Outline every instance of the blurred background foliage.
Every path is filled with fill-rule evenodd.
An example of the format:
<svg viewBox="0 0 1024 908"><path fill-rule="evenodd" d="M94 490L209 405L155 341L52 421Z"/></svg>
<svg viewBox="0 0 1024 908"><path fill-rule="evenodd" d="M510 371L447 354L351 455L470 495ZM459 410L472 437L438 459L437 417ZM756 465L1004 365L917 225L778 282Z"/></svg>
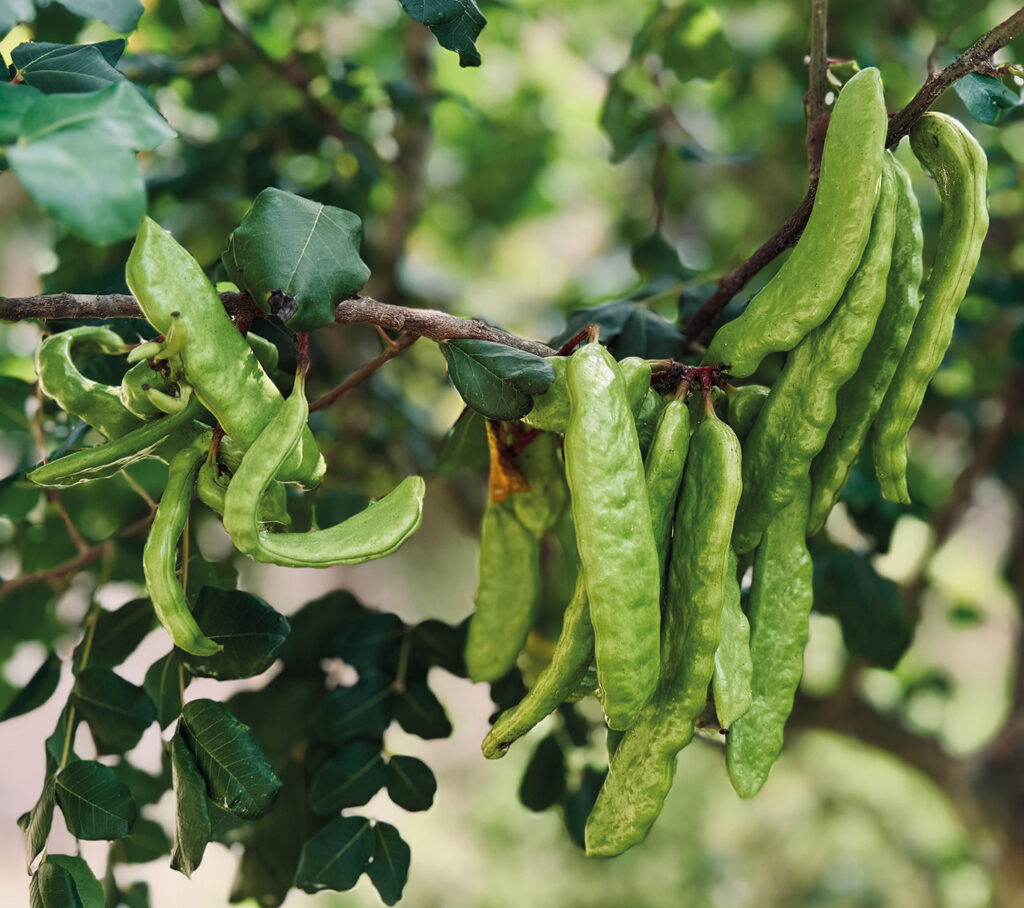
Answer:
<svg viewBox="0 0 1024 908"><path fill-rule="evenodd" d="M803 110L809 13L806 0L482 2L481 67L465 68L393 0L149 0L119 69L145 90L179 135L142 158L150 211L220 281L223 242L261 190L272 185L361 215L372 280L364 292L386 302L440 308L543 340L558 335L571 311L621 299L662 318L620 317L618 353L683 356L682 339L665 324L692 315L718 276L744 259L779 226L807 189ZM595 727L579 738L567 717L551 719L504 762L487 764L476 749L492 707L485 687L444 675L437 687L456 729L449 741L423 741L389 731L388 747L423 756L439 776L437 805L400 823L414 855L406 902L411 905L979 906L1024 904L1024 725L1019 608L1024 589L1024 332L1023 118L1010 108L997 126L976 122L951 90L935 106L967 122L989 155L992 226L950 350L912 434L911 509L882 502L870 468L857 470L816 551L816 611L789 748L760 797L741 804L727 785L717 748L699 741L681 756L675 789L650 840L615 862L585 861L567 836L605 758L594 711L577 711ZM472 609L476 528L485 497L484 476L459 464L431 480L424 529L401 553L381 563L311 575L236 563L210 515L193 522L192 533L210 571L240 569L242 582L287 614L323 590L342 586L411 623L433 617L457 623ZM429 470L461 407L435 345L423 340L313 420L330 472L314 504L320 522L332 523L409 472ZM829 54L881 67L890 111L903 106L923 82L929 61L941 66L1016 8L1008 2L835 0L829 18ZM0 705L8 701L50 646L67 655L89 601L122 602L139 587L141 539L128 538L72 579L28 586L0 598ZM123 271L130 241L102 248L65 234L6 172L0 174L0 295L125 291ZM78 551L64 521L41 492L15 483L0 488L0 570L6 579L63 564ZM40 325L0 325L0 475L37 460L33 356ZM42 777L40 744L56 716L32 714L5 726L1 890L8 905L25 898L15 818ZM60 498L87 545L148 513L136 486L157 497L164 483L160 466L146 461L124 478L67 490ZM311 397L324 392L382 349L372 327L319 330L312 339ZM157 904L224 904L232 858L216 847L190 884L157 862L138 868ZM534 746L554 734L568 787L554 798L565 810L529 813L515 796ZM108 27L40 2L35 22L15 28L0 44L5 57L22 41L91 42L115 36ZM927 250L934 247L939 211L934 190L903 144L901 149L921 199ZM323 904L378 904L365 878L350 895L319 897ZM289 351L287 329L267 319L256 328ZM726 310L732 316L774 270L770 266ZM69 428L46 420L51 449ZM125 319L113 327L132 338L142 325ZM1020 60L1020 38L997 59ZM367 810L387 819L389 807L373 801Z"/></svg>

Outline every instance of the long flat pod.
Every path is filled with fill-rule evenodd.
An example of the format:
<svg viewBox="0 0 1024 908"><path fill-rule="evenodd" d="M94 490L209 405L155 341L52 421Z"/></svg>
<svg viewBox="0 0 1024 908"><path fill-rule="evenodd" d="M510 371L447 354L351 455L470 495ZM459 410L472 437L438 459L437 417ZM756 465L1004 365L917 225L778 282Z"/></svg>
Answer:
<svg viewBox="0 0 1024 908"><path fill-rule="evenodd" d="M565 432L564 453L577 539L595 633L595 657L605 713L611 728L629 728L655 689L659 669L660 583L657 555L636 429L619 366L603 346L593 342L580 347L571 359L566 373L571 415Z"/></svg>
<svg viewBox="0 0 1024 908"><path fill-rule="evenodd" d="M730 538L741 485L740 444L728 426L710 413L693 433L675 517L672 550L669 560L664 628L661 641L662 671L656 695L636 724L625 733L612 756L609 772L586 824L586 851L592 855L616 855L643 840L657 817L672 784L677 753L691 741L695 721L704 708L720 637L720 623L730 556Z"/></svg>
<svg viewBox="0 0 1024 908"><path fill-rule="evenodd" d="M202 403L241 447L248 448L282 406L283 398L224 309L219 297L195 259L153 220L145 218L127 262L126 280L149 323L166 336L175 320L172 313L179 313L189 340L179 352L186 376ZM321 480L326 468L311 432L305 427L298 446L282 463L279 480L313 487Z"/></svg>
<svg viewBox="0 0 1024 908"><path fill-rule="evenodd" d="M872 67L860 71L843 86L835 105L826 135L815 202L803 234L787 261L739 317L718 329L703 360L707 364L727 363L733 377L751 376L767 353L790 350L810 331L826 319L838 301L864 252L880 183L887 118L879 71Z"/></svg>
<svg viewBox="0 0 1024 908"><path fill-rule="evenodd" d="M873 426L873 453L876 472L884 495L889 500L910 503L906 480L907 437L921 405L928 385L940 365L952 338L955 317L977 265L989 221L986 202L987 159L980 145L958 121L942 113L925 113L910 131L910 143L915 156L934 178L942 205L942 217L934 263L923 290L920 309Z"/></svg>
<svg viewBox="0 0 1024 908"><path fill-rule="evenodd" d="M787 358L786 363L744 444L743 494L737 515L733 544L739 556L751 551L776 513L794 497L798 485L806 477L813 457L821 450L836 416L836 399L839 389L855 373L885 299L895 225L895 181L891 166L887 166L868 244L861 264L831 316L805 337Z"/></svg>
<svg viewBox="0 0 1024 908"><path fill-rule="evenodd" d="M760 790L782 748L784 728L803 669L803 652L808 638L809 616L813 600L813 568L805 540L810 485L805 481L797 496L771 521L756 552L749 606L753 701L745 714L735 721L726 740L727 769L734 788L743 797L752 797Z"/></svg>
<svg viewBox="0 0 1024 908"><path fill-rule="evenodd" d="M296 377L292 392L278 412L245 454L227 489L224 505L224 525L236 548L260 561L294 567L325 567L342 564L356 564L382 557L396 550L418 527L421 521L425 484L420 476L408 476L385 498L371 504L361 512L330 528L304 533L272 533L259 524L259 505L268 486L278 474L281 465L302 438L308 416L308 404L305 397L304 377L300 372Z"/></svg>
<svg viewBox="0 0 1024 908"><path fill-rule="evenodd" d="M908 341L920 304L920 285L923 271L922 254L923 239L919 207L908 174L895 158L891 158L897 188L896 221L891 265L887 281L885 302L877 320L873 334L854 376L842 386L837 396L837 418L830 430L825 445L813 461L811 474L812 488L808 533L812 535L820 530L846 482L864 444Z"/></svg>

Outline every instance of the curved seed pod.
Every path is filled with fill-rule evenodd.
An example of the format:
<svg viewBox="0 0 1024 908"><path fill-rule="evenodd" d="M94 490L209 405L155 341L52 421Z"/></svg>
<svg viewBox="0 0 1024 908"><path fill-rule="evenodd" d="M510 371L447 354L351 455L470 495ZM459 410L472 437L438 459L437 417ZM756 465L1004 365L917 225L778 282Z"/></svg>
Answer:
<svg viewBox="0 0 1024 908"><path fill-rule="evenodd" d="M558 437L550 433L543 433L530 441L516 456L516 463L530 487L526 492L511 491L508 501L517 520L539 539L554 527L564 511L568 501L568 490L565 482L563 465L560 454Z"/></svg>
<svg viewBox="0 0 1024 908"><path fill-rule="evenodd" d="M176 564L178 543L187 519L199 468L206 454L199 444L180 451L171 462L166 486L143 550L143 566L147 588L158 619L170 635L176 646L194 655L207 656L221 651L222 647L205 636L193 618L182 587L176 575Z"/></svg>
<svg viewBox="0 0 1024 908"><path fill-rule="evenodd" d="M308 411L304 388L304 376L299 372L290 396L244 456L229 486L225 499L223 523L236 548L260 561L294 567L325 567L343 564L356 564L382 557L393 552L418 528L421 521L425 485L421 476L408 476L386 497L369 505L363 511L332 527L305 533L272 533L259 525L259 507L266 490L279 474L280 467L304 435Z"/></svg>
<svg viewBox="0 0 1024 908"><path fill-rule="evenodd" d="M735 553L730 552L721 620L721 639L715 654L713 689L717 718L721 729L729 729L737 719L746 713L752 703L752 663L750 644L749 622L741 607L741 594Z"/></svg>
<svg viewBox="0 0 1024 908"><path fill-rule="evenodd" d="M282 397L223 308L218 295L193 257L151 219L145 218L127 262L126 280L146 317L157 330L167 335L177 312L190 340L178 353L188 382L202 402L240 447L249 448L282 406ZM326 469L311 432L304 427L297 448L282 462L280 480L313 487L319 483Z"/></svg>
<svg viewBox="0 0 1024 908"><path fill-rule="evenodd" d="M885 499L910 503L906 482L907 438L930 382L938 368L951 341L956 313L967 291L989 223L986 200L987 159L979 143L957 120L933 111L922 116L910 133L911 149L935 180L942 205L942 217L934 264L922 292L920 308L907 343L884 398L873 427L873 451L875 468Z"/></svg>
<svg viewBox="0 0 1024 908"><path fill-rule="evenodd" d="M562 627L551 661L541 673L520 703L502 714L483 741L482 749L485 756L492 759L503 756L514 741L526 733L562 703L597 686L596 668L593 664L594 634L589 612L584 576L579 572L573 595L564 613ZM652 529L658 546L659 564L663 565L669 543L671 524L689 442L689 410L684 401L677 398L664 405L645 464L645 480L652 521ZM615 732L609 730L609 740L617 740Z"/></svg>
<svg viewBox="0 0 1024 908"><path fill-rule="evenodd" d="M657 550L653 534L636 429L619 366L600 343L582 345L571 358L566 377L572 411L565 434L564 451L574 522L595 634L595 658L608 724L614 728L629 728L655 689L659 665L660 587Z"/></svg>
<svg viewBox="0 0 1024 908"><path fill-rule="evenodd" d="M145 392L151 404L163 413L170 414L182 412L187 406L192 396L192 387L187 384L179 384L180 396L174 396L152 387Z"/></svg>
<svg viewBox="0 0 1024 908"><path fill-rule="evenodd" d="M627 403L632 414L637 418L650 387L652 369L650 365L645 359L637 357L627 357L617 363L625 386L625 392Z"/></svg>
<svg viewBox="0 0 1024 908"><path fill-rule="evenodd" d="M704 709L720 638L720 623L730 561L729 541L741 485L740 445L731 429L710 413L693 433L674 523L675 532L669 562L664 627L661 644L662 673L654 699L617 744L606 779L585 826L587 855L615 855L644 839L658 815L674 778L676 755L692 738L695 720Z"/></svg>
<svg viewBox="0 0 1024 908"><path fill-rule="evenodd" d="M272 374L279 364L279 351L276 345L271 341L250 331L246 335L245 339L257 360L268 375Z"/></svg>
<svg viewBox="0 0 1024 908"><path fill-rule="evenodd" d="M195 421L203 408L194 398L187 407L179 413L143 423L126 434L100 445L68 454L30 471L26 477L40 486L61 487L111 476L138 460L151 455L168 460L182 449L189 446L208 429Z"/></svg>
<svg viewBox="0 0 1024 908"><path fill-rule="evenodd" d="M226 494L230 481L230 475L222 474L219 462L208 457L201 466L197 477L196 494L200 501L219 516L223 516ZM260 523L273 523L285 525L290 524L290 516L287 511L287 495L285 487L281 483L272 482L260 504L259 519ZM240 461L240 457L235 463L236 467Z"/></svg>
<svg viewBox="0 0 1024 908"><path fill-rule="evenodd" d="M663 398L653 388L648 387L635 416L636 426L641 453L646 456L654 438L658 421L665 404Z"/></svg>
<svg viewBox="0 0 1024 908"><path fill-rule="evenodd" d="M536 620L540 597L539 537L518 519L512 502L490 502L485 511L481 531L479 562L479 581L475 598L476 608L470 620L464 654L469 677L473 682L498 680L511 669Z"/></svg>
<svg viewBox="0 0 1024 908"><path fill-rule="evenodd" d="M879 71L871 66L859 72L843 86L832 113L824 144L819 182L812 211L799 242L774 278L750 301L744 313L715 332L703 361L707 364L727 363L734 378L751 376L767 353L792 350L809 331L823 323L836 305L862 257L867 241L880 183L887 118Z"/></svg>
<svg viewBox="0 0 1024 908"><path fill-rule="evenodd" d="M36 354L36 367L41 389L49 397L54 398L64 411L80 418L109 439L121 436L141 426L141 420L122 404L116 387L91 380L82 375L75 363L76 356L85 353L122 354L128 349L122 340L114 331L98 326L82 326L44 338Z"/></svg>
<svg viewBox="0 0 1024 908"><path fill-rule="evenodd" d="M763 406L770 393L771 389L763 385L754 384L740 387L728 391L727 410L727 422L734 431L741 443L745 441Z"/></svg>
<svg viewBox="0 0 1024 908"><path fill-rule="evenodd" d="M842 386L837 396L837 418L829 432L825 445L813 461L811 473L812 489L808 533L812 535L820 531L846 483L862 448L906 346L920 305L920 285L922 274L922 234L919 208L907 172L888 152L894 170L897 190L896 224L891 266L888 276L885 301L870 341L852 378Z"/></svg>
<svg viewBox="0 0 1024 908"><path fill-rule="evenodd" d="M135 364L126 372L118 389L119 398L124 407L143 420L147 420L159 417L164 412L153 405L146 392L152 388L169 394L173 391L175 383L162 372L151 368L147 362L143 361Z"/></svg>
<svg viewBox="0 0 1024 908"><path fill-rule="evenodd" d="M743 467L743 494L737 514L733 545L740 556L755 548L769 522L793 497L808 472L813 457L821 450L836 416L836 399L839 389L855 373L885 299L895 224L895 180L891 166L887 166L868 244L861 264L829 319L805 337L789 355L785 365L746 440Z"/></svg>
<svg viewBox="0 0 1024 908"><path fill-rule="evenodd" d="M734 788L741 797L752 797L760 790L782 748L784 728L803 669L803 653L808 637L810 612L813 600L813 568L805 540L808 507L809 487L806 480L802 489L769 525L756 552L752 585L749 598L750 646L753 669L751 707L731 727L726 742L727 769Z"/></svg>
<svg viewBox="0 0 1024 908"><path fill-rule="evenodd" d="M569 418L569 401L565 378L569 358L562 356L545 357L555 370L555 379L543 394L535 396L532 410L519 420L528 427L563 435Z"/></svg>

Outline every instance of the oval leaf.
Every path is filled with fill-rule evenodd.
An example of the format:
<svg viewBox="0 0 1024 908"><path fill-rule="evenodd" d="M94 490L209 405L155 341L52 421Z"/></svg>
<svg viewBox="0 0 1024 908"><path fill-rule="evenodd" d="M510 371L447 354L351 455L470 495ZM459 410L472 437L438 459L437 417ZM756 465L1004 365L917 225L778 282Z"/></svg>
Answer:
<svg viewBox="0 0 1024 908"><path fill-rule="evenodd" d="M512 420L525 415L532 407L532 395L543 394L555 379L554 368L543 358L527 352L489 341L467 339L447 341L439 345L448 365L450 379L468 405L489 419Z"/></svg>
<svg viewBox="0 0 1024 908"><path fill-rule="evenodd" d="M326 889L340 891L351 889L365 870L374 852L373 832L369 820L361 817L344 817L334 819L304 844L295 876L294 884L308 893Z"/></svg>
<svg viewBox="0 0 1024 908"><path fill-rule="evenodd" d="M407 684L406 688L395 695L394 716L404 730L425 739L445 738L451 734L452 728L444 709L432 692L425 681L412 681Z"/></svg>
<svg viewBox="0 0 1024 908"><path fill-rule="evenodd" d="M352 738L380 738L391 720L393 707L392 680L377 673L363 678L353 687L336 689L326 696L320 733L324 740L339 745Z"/></svg>
<svg viewBox="0 0 1024 908"><path fill-rule="evenodd" d="M437 785L434 775L428 766L422 761L415 757L396 755L388 762L386 783L388 794L393 802L409 811L420 811L428 809L432 804Z"/></svg>
<svg viewBox="0 0 1024 908"><path fill-rule="evenodd" d="M222 651L210 657L201 657L179 650L178 655L183 665L194 675L222 680L246 678L262 673L274 663L278 649L284 642L290 630L289 621L261 599L246 592L206 586L200 590L193 616L204 633L223 647Z"/></svg>
<svg viewBox="0 0 1024 908"><path fill-rule="evenodd" d="M32 877L29 887L30 903L31 908L85 908L77 891L73 877L67 869L55 863L43 862Z"/></svg>
<svg viewBox="0 0 1024 908"><path fill-rule="evenodd" d="M1000 80L991 76L974 73L969 73L953 85L955 90L969 113L979 122L991 125L997 123L1011 110L1021 103L1020 95L1009 88Z"/></svg>
<svg viewBox="0 0 1024 908"><path fill-rule="evenodd" d="M441 46L458 54L461 67L480 66L481 58L475 46L475 40L487 22L473 0L399 0L402 6L411 18L429 28Z"/></svg>
<svg viewBox="0 0 1024 908"><path fill-rule="evenodd" d="M333 323L335 306L361 289L369 278L371 272L359 256L362 228L360 217L346 210L320 204L276 188L262 190L230 239L223 260L229 278L248 292L261 308L278 315L295 331L307 331Z"/></svg>
<svg viewBox="0 0 1024 908"><path fill-rule="evenodd" d="M130 683L109 669L101 668L86 668L79 673L71 693L71 701L82 717L89 725L99 754L122 753L135 747L148 727L156 719L156 706L143 688Z"/></svg>
<svg viewBox="0 0 1024 908"><path fill-rule="evenodd" d="M63 813L68 830L77 838L91 840L111 840L121 838L130 833L136 821L137 811L129 789L116 776L111 768L94 761L79 761L69 765L57 775L55 783L56 799Z"/></svg>
<svg viewBox="0 0 1024 908"><path fill-rule="evenodd" d="M166 727L180 715L183 703L183 690L191 679L191 673L184 669L180 660L180 651L175 650L152 665L147 671L142 685L157 707L157 718L162 729Z"/></svg>
<svg viewBox="0 0 1024 908"><path fill-rule="evenodd" d="M344 808L365 805L386 783L386 768L380 753L380 747L376 742L356 740L350 743L340 753L323 764L314 777L310 787L309 802L312 809L318 814L332 814Z"/></svg>
<svg viewBox="0 0 1024 908"><path fill-rule="evenodd" d="M171 856L171 867L189 877L201 862L206 846L211 836L211 822L208 809L205 783L191 752L180 735L175 734L171 742L171 754L172 774L176 806L175 834Z"/></svg>
<svg viewBox="0 0 1024 908"><path fill-rule="evenodd" d="M55 780L51 775L46 781L39 799L30 811L19 817L17 822L23 833L26 853L26 861L29 866L46 845L52 824L53 812L55 804Z"/></svg>
<svg viewBox="0 0 1024 908"><path fill-rule="evenodd" d="M101 610L98 614L88 651L88 668L113 668L121 664L137 647L154 626L154 613L149 598L140 598L127 602L114 611ZM74 654L74 667L77 672L80 667L85 648L84 641L76 647Z"/></svg>
<svg viewBox="0 0 1024 908"><path fill-rule="evenodd" d="M258 819L273 806L281 787L281 782L264 754L250 734L249 727L238 721L222 703L205 699L188 702L183 708L178 730L193 755L211 798L232 813L246 819Z"/></svg>
<svg viewBox="0 0 1024 908"><path fill-rule="evenodd" d="M85 908L104 908L105 900L102 886L86 861L82 857L60 854L49 854L45 863L59 866L68 872L73 879L77 895Z"/></svg>
<svg viewBox="0 0 1024 908"><path fill-rule="evenodd" d="M538 812L546 810L558 802L562 797L566 789L565 758L561 747L554 735L549 735L538 744L524 772L519 791L520 800L529 810Z"/></svg>
<svg viewBox="0 0 1024 908"><path fill-rule="evenodd" d="M401 837L395 827L387 823L377 822L374 828L374 847L372 859L366 872L385 904L394 905L400 900L404 886L407 881L411 855L410 848Z"/></svg>
<svg viewBox="0 0 1024 908"><path fill-rule="evenodd" d="M55 691L59 682L61 669L61 659L51 650L45 660L22 689L14 697L0 715L0 722L28 713L45 703Z"/></svg>

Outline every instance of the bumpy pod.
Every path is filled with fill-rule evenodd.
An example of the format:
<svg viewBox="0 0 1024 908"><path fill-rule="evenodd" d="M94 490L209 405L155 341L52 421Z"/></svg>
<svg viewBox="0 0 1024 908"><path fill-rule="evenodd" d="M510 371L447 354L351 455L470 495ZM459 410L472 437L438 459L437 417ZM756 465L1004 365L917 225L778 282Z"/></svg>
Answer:
<svg viewBox="0 0 1024 908"><path fill-rule="evenodd" d="M737 570L737 558L731 551L723 601L720 642L715 654L713 690L717 718L721 729L729 729L750 707L752 700L752 661L750 647L749 622L741 607L741 592Z"/></svg>
<svg viewBox="0 0 1024 908"><path fill-rule="evenodd" d="M146 317L157 330L167 335L178 312L189 340L178 353L188 381L202 402L240 447L249 448L280 409L284 400L221 305L219 297L194 258L154 221L145 218L127 262L126 281ZM321 480L326 468L311 432L304 427L299 444L282 463L279 480L314 487Z"/></svg>
<svg viewBox="0 0 1024 908"><path fill-rule="evenodd" d="M891 265L887 281L886 298L871 339L852 378L842 386L837 396L837 418L829 432L825 445L813 461L811 473L812 487L808 532L812 535L820 531L846 483L868 435L907 343L920 305L920 284L922 276L922 233L919 208L908 175L896 159L892 158L897 190L896 224Z"/></svg>
<svg viewBox="0 0 1024 908"><path fill-rule="evenodd" d="M884 495L889 501L910 502L906 481L907 436L921 406L927 386L938 369L952 338L955 318L976 267L989 221L986 202L987 157L977 141L957 120L934 111L923 115L910 132L911 150L935 180L942 206L942 218L934 263L922 293L920 309L873 426L873 452L875 468Z"/></svg>
<svg viewBox="0 0 1024 908"><path fill-rule="evenodd" d="M813 600L813 568L805 540L808 506L809 486L806 480L798 494L775 518L767 529L755 555L753 578L749 601L750 639L753 699L750 707L731 727L726 742L727 769L734 788L743 797L752 797L760 790L782 748L784 728L803 669L803 653L808 637L810 612Z"/></svg>
<svg viewBox="0 0 1024 908"><path fill-rule="evenodd" d="M508 501L517 520L539 539L555 527L565 510L568 500L568 491L565 481L558 437L550 433L543 433L530 441L516 456L516 464L529 485L529 490L511 493Z"/></svg>
<svg viewBox="0 0 1024 908"><path fill-rule="evenodd" d="M44 393L55 400L64 411L78 417L108 438L117 438L139 427L142 420L126 408L121 401L117 388L86 378L79 370L75 361L78 355L91 353L124 354L128 348L115 332L100 326L82 326L44 338L37 351L36 365L40 386Z"/></svg>
<svg viewBox="0 0 1024 908"><path fill-rule="evenodd" d="M656 687L659 663L660 585L657 554L636 431L620 368L604 347L595 343L582 346L571 358L566 377L572 412L565 432L564 453L577 539L595 633L595 659L607 722L613 729L630 727Z"/></svg>
<svg viewBox="0 0 1024 908"><path fill-rule="evenodd" d="M169 394L173 391L175 382L161 371L152 369L146 361L135 363L124 375L118 390L119 399L124 406L141 419L146 420L157 418L163 415L163 411L153 404L147 392L153 389Z"/></svg>
<svg viewBox="0 0 1024 908"><path fill-rule="evenodd" d="M741 443L745 441L771 391L767 386L754 384L740 387L728 391L727 414L727 421L736 434Z"/></svg>
<svg viewBox="0 0 1024 908"><path fill-rule="evenodd" d="M844 85L834 107L824 145L820 175L814 205L800 241L774 278L751 300L743 314L716 331L703 360L708 364L727 363L733 377L749 377L768 353L793 349L808 332L825 321L835 306L862 257L867 241L880 183L887 118L879 71L871 66L858 73Z"/></svg>
<svg viewBox="0 0 1024 908"><path fill-rule="evenodd" d="M662 672L655 697L643 711L638 722L617 742L607 777L586 823L586 851L592 855L616 855L643 840L657 817L672 784L677 753L691 741L695 721L704 708L720 638L720 624L730 557L729 541L741 485L740 445L731 429L710 413L692 435L674 525L675 531L669 563L664 627L661 644Z"/></svg>
<svg viewBox="0 0 1024 908"><path fill-rule="evenodd" d="M754 549L774 515L793 498L802 480L806 478L813 457L821 450L836 416L836 399L839 389L855 372L885 299L895 223L895 182L891 167L885 167L882 188L864 258L828 321L809 333L789 355L785 365L746 440L743 467L743 495L737 515L733 545L740 556Z"/></svg>

